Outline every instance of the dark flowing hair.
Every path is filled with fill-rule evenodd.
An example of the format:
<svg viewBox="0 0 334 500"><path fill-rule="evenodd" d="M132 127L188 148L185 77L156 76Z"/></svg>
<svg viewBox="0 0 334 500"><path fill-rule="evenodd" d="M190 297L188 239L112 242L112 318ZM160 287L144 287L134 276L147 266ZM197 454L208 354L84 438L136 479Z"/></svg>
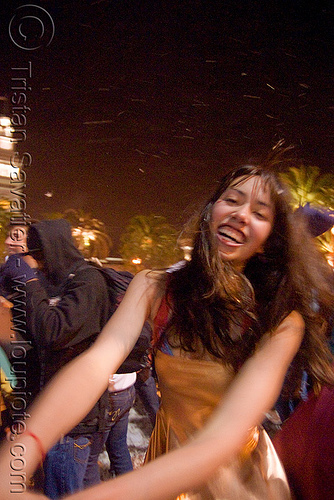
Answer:
<svg viewBox="0 0 334 500"><path fill-rule="evenodd" d="M293 310L299 311L305 322L306 330L302 345L295 359L291 375L291 392L302 370L306 370L314 382L334 384L330 353L326 344L333 307L334 289L332 272L326 261L316 248L307 230L305 221L292 211L289 192L274 172L257 166L242 166L224 176L215 192L198 215L191 260L178 270L166 274L166 297L171 313L165 332L170 344L187 352L197 353L202 349L237 370L254 351L256 344L265 333L274 331L285 317ZM254 176L258 177L269 190L274 208L274 219L272 231L264 245L263 253L251 257L242 273L236 271L231 263L222 261L218 253L216 241L210 229L210 224L213 206L231 184L236 185ZM242 334L236 338L232 333L235 326Z"/></svg>

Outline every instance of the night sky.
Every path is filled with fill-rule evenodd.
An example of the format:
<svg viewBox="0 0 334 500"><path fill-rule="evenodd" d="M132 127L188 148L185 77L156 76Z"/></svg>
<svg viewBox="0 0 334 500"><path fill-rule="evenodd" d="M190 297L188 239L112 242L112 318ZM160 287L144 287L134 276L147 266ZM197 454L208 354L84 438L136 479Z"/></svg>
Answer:
<svg viewBox="0 0 334 500"><path fill-rule="evenodd" d="M12 68L25 67L30 60L32 69L27 92L26 130L27 140L19 146L20 153L29 152L34 160L27 170L27 188L28 214L41 219L45 213L78 207L105 222L115 243L112 254L117 254L117 240L132 215L153 213L166 216L169 222L179 228L198 205L214 188L216 181L227 169L263 155L280 139L295 145L294 156L327 172L333 172L334 54L333 45L334 7L332 1L215 1L169 1L120 0L20 2L5 0L1 3L1 61L0 94L12 97L13 78L18 73ZM41 48L30 50L21 46L15 23L26 12L21 7L31 3L45 9L51 15L43 18L44 34L39 36L40 23L31 17L23 27L30 48L36 46L36 32L41 42ZM12 25L11 40L7 26ZM31 15L45 11L36 9Z"/></svg>

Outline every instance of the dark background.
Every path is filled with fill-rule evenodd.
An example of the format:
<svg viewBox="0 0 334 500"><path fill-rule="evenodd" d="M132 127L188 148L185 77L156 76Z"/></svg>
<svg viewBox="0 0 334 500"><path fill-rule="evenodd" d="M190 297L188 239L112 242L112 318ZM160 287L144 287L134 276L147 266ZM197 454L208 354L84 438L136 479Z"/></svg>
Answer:
<svg viewBox="0 0 334 500"><path fill-rule="evenodd" d="M5 0L1 4L1 62L0 94L11 97L13 69L31 61L32 73L27 94L27 139L18 150L32 154L33 162L26 170L28 211L31 216L41 218L45 213L79 207L105 222L115 243L112 253L116 254L119 235L132 215L153 213L166 216L169 222L179 228L223 173L235 165L264 156L280 138L295 146L293 157L332 173L334 156L333 103L333 31L334 9L332 1L219 1L125 1L119 0L19 2ZM15 9L30 3L48 10L56 29L52 41L35 50L24 50L16 46L9 37L8 26L16 13ZM38 30L31 18L25 32ZM45 25L44 41L52 32L52 25Z"/></svg>

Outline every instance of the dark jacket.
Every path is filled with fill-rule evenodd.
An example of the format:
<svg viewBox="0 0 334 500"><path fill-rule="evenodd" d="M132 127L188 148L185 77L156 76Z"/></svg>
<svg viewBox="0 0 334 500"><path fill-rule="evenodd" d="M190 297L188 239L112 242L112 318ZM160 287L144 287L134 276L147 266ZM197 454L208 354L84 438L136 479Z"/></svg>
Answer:
<svg viewBox="0 0 334 500"><path fill-rule="evenodd" d="M64 365L88 348L94 341L111 315L112 308L105 280L98 270L86 263L83 256L74 245L72 238L70 225L64 220L50 220L38 222L29 228L28 245L29 250L38 251L38 259L42 258L43 266L42 272L43 276L41 280L28 282L26 288L27 299L26 304L28 328L35 340L41 356L42 374L43 383L48 382L53 375ZM103 429L103 420L107 398L105 394L79 426L74 429L71 433L85 432Z"/></svg>

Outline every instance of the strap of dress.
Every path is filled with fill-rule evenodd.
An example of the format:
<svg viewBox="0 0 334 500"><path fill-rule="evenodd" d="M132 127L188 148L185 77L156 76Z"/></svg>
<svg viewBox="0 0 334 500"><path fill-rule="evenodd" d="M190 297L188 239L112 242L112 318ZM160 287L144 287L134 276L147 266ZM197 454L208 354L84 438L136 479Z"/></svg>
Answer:
<svg viewBox="0 0 334 500"><path fill-rule="evenodd" d="M154 349L156 347L164 333L167 324L169 313L169 308L166 300L166 296L164 296L161 301L159 308L154 321L153 334L152 344Z"/></svg>

